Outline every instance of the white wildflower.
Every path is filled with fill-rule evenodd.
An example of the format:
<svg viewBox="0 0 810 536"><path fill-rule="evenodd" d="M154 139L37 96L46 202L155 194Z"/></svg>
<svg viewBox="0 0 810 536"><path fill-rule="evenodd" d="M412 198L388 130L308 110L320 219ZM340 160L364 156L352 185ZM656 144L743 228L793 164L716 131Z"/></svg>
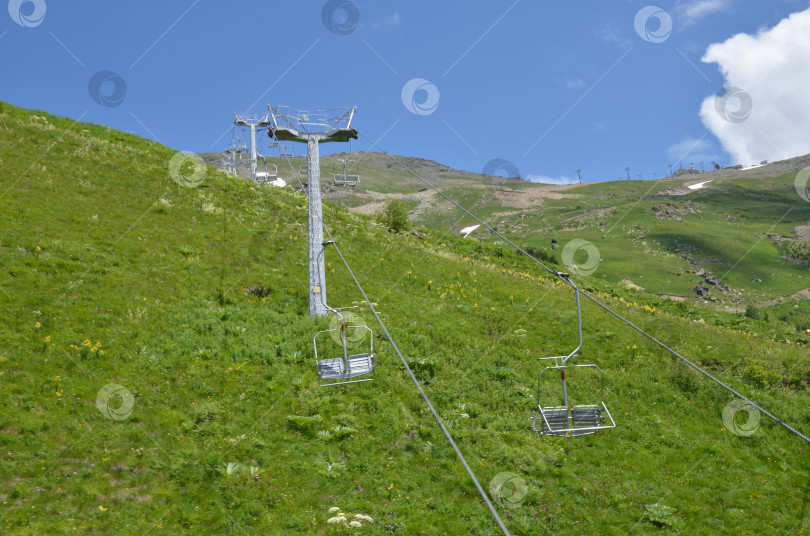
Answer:
<svg viewBox="0 0 810 536"><path fill-rule="evenodd" d="M353 521L349 523L349 526L354 527L360 527L363 525L359 522L357 521Z"/></svg>
<svg viewBox="0 0 810 536"><path fill-rule="evenodd" d="M327 522L329 524L341 523L345 523L347 518L338 516L339 517L333 517L328 519Z"/></svg>
<svg viewBox="0 0 810 536"><path fill-rule="evenodd" d="M339 512L340 510L340 508L338 507L333 507L329 509L328 512L331 513Z"/></svg>

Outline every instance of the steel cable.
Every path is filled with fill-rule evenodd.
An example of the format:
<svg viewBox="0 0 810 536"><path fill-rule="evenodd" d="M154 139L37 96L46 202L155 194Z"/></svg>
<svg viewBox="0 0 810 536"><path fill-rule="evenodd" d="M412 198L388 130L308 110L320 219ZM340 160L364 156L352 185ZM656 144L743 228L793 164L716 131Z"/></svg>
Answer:
<svg viewBox="0 0 810 536"><path fill-rule="evenodd" d="M734 395L752 406L789 431L810 444L810 438L759 405L741 394L653 336L604 304L586 291L580 290L583 295L602 308L650 340ZM359 134L375 147L390 158L401 167L462 211L488 229L491 233L496 235L517 250L556 277L571 286L572 284L553 270L510 240L452 199L386 151L365 135L361 133Z"/></svg>
<svg viewBox="0 0 810 536"><path fill-rule="evenodd" d="M499 527L505 536L511 536L473 471L450 434L443 421L436 410L392 337L342 253L332 235L321 219L322 227L332 242L335 249L370 309L401 361L445 436L455 452L496 521ZM289 159L286 159L299 185L308 197L308 188L305 189Z"/></svg>

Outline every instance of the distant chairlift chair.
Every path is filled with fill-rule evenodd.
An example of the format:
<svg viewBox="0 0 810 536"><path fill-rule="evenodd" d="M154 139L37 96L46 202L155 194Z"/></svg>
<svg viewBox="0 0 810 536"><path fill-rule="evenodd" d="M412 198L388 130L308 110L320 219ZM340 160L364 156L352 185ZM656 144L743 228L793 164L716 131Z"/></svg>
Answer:
<svg viewBox="0 0 810 536"><path fill-rule="evenodd" d="M541 358L544 360L553 360L554 364L543 369L538 376L538 408L541 415L532 417L532 429L540 434L562 437L570 437L594 433L600 430L612 428L616 426L604 402L604 373L596 364L568 365L568 361L580 351L583 345L580 295L580 291L576 285L569 280L569 274L560 272L556 274L567 281L574 289L576 294L577 324L579 344L575 350L566 356ZM576 405L569 403L568 387L566 377L566 371L572 369L591 369L598 372L600 383L600 398L598 404ZM544 405L547 396L544 392L542 382L543 375L550 370L560 370L562 385L562 406ZM609 426L604 421L605 415L610 422ZM536 426L539 418L541 427Z"/></svg>
<svg viewBox="0 0 810 536"><path fill-rule="evenodd" d="M373 331L365 325L352 326L346 324L346 319L339 311L350 308L335 309L327 305L324 300L323 306L338 318L339 324L338 328L321 331L316 334L313 340L319 382L321 386L329 386L372 381L376 362L373 341ZM342 354L338 357L326 357L322 359L323 353L319 356L318 349L318 339L325 334L332 334L340 331L341 348ZM367 330L369 335L369 346L367 352L349 354L346 336L346 330ZM334 242L329 241L324 243L320 254L323 255L325 248ZM354 379L365 375L371 375L371 377L359 379Z"/></svg>
<svg viewBox="0 0 810 536"><path fill-rule="evenodd" d="M264 171L256 173L256 184L264 184L272 186L281 187L286 186L286 182L282 179L279 178L277 164L268 164L266 156L260 155L256 155L260 158L264 160ZM271 167L273 171L269 171Z"/></svg>
<svg viewBox="0 0 810 536"><path fill-rule="evenodd" d="M294 153L290 144L278 144L279 152L279 157L285 159L289 160L289 159L294 157Z"/></svg>
<svg viewBox="0 0 810 536"><path fill-rule="evenodd" d="M333 185L338 186L350 187L352 188L356 187L359 182L359 174L347 175L347 163L351 161L350 159L342 159L340 160L343 164L343 174L334 174L333 179Z"/></svg>
<svg viewBox="0 0 810 536"><path fill-rule="evenodd" d="M277 166L274 164L268 164L266 156L262 155L257 155L257 158L262 159L264 163L262 171L256 173L256 184L262 184L270 183L278 178ZM268 166L272 166L275 170L272 172L270 172Z"/></svg>

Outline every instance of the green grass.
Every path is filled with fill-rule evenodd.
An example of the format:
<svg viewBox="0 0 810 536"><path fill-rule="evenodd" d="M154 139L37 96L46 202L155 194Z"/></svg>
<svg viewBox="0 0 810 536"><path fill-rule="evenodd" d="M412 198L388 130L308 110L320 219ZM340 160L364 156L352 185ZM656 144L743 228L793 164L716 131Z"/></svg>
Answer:
<svg viewBox="0 0 810 536"><path fill-rule="evenodd" d="M326 252L329 299L336 306L361 305L357 312L374 331L379 367L373 382L342 387L317 387L311 338L330 321L307 316L306 200L299 193L259 188L210 170L199 189L182 188L168 177L167 164L175 151L130 135L3 105L0 188L3 217L0 238L0 374L0 495L4 533L175 534L350 534L326 522L330 506L376 518L352 534L496 534L495 524L335 254ZM526 481L528 494L519 509L498 508L512 534L659 534L665 531L692 534L801 534L809 531L808 446L764 417L755 435L742 438L724 429L721 413L732 398L586 300L583 362L597 362L606 374L605 399L619 427L574 440L540 437L529 430L541 357L570 351L575 341L573 294L511 251L423 230L424 237L390 234L373 221L326 204L323 218L485 488L496 475L509 470ZM806 345L771 341L783 332L744 334L769 324L688 304L657 304L643 295L614 289L595 277L581 281L626 316L807 433L810 374ZM99 391L107 384L120 384L135 396L131 415L119 421L104 416L95 404ZM326 340L325 351L340 350Z"/></svg>
<svg viewBox="0 0 810 536"><path fill-rule="evenodd" d="M693 296L692 288L699 284L706 286L703 279L694 275L695 263L715 276L732 289L727 295L712 288L710 295L717 300L735 303L757 303L780 296L787 296L810 285L810 273L801 242L789 249L787 243L778 241L777 236L795 237L795 227L810 222L810 206L796 195L793 186L794 174L766 179L727 181L683 196L673 197L662 196L659 191L673 186L672 181L654 183L622 182L588 185L566 190L564 199L546 200L542 208L542 220L537 215L538 209L526 210L523 214L506 217L507 225L501 225L508 237L538 247L548 247L553 237L562 245L573 239L586 239L598 247L603 261L596 275L615 285L627 277L653 294ZM479 213L489 216L497 207L485 202L477 207ZM789 262L784 256L793 257L801 262ZM432 227L439 228L433 220Z"/></svg>

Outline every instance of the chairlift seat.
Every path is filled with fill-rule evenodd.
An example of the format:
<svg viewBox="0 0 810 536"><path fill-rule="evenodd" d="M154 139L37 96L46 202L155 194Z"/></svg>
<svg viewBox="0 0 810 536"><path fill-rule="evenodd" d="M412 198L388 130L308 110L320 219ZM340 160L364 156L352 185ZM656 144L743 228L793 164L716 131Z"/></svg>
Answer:
<svg viewBox="0 0 810 536"><path fill-rule="evenodd" d="M602 421L603 409L598 406L587 405L571 408L569 422L569 413L567 408L561 406L541 408L541 415L533 418L533 429L541 434L561 437L570 436L579 436L594 433L602 428ZM536 423L539 419L541 426L538 431Z"/></svg>
<svg viewBox="0 0 810 536"><path fill-rule="evenodd" d="M331 358L318 361L318 371L321 379L328 380L349 379L367 374L373 372L376 357L372 354L357 354L348 356L348 366L344 367L343 359L339 358Z"/></svg>
<svg viewBox="0 0 810 536"><path fill-rule="evenodd" d="M574 428L582 428L599 427L602 420L602 408L598 406L579 406L572 409L572 424Z"/></svg>
<svg viewBox="0 0 810 536"><path fill-rule="evenodd" d="M373 344L373 332L367 326L346 326L350 329L362 329L369 332L370 340L370 351L366 353L361 353L348 355L344 353L344 357L318 359L318 338L324 334L339 331L335 329L322 331L315 335L314 343L316 362L318 374L321 381L329 382L321 385L337 385L343 383L362 381L369 381L373 378L353 380L360 376L373 375L376 363L376 359Z"/></svg>
<svg viewBox="0 0 810 536"><path fill-rule="evenodd" d="M542 433L549 433L558 430L564 430L568 428L568 410L564 407L551 407L543 409L539 419L542 425ZM546 423L548 420L548 426Z"/></svg>
<svg viewBox="0 0 810 536"><path fill-rule="evenodd" d="M359 175L350 175L334 174L334 185L352 186L356 186L359 182Z"/></svg>

